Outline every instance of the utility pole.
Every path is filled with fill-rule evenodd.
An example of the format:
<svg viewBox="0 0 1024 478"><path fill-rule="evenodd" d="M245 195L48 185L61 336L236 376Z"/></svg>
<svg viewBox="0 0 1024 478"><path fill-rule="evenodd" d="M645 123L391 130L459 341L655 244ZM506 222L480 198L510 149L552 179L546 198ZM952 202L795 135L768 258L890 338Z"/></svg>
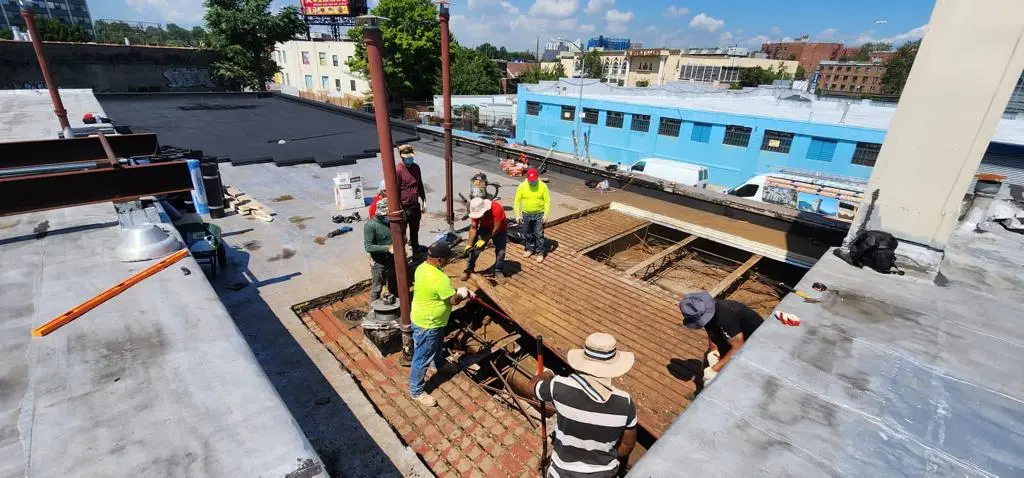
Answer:
<svg viewBox="0 0 1024 478"><path fill-rule="evenodd" d="M394 149L388 107L388 96L385 81L382 57L382 35L379 24L387 18L367 15L358 18L358 24L362 25L367 54L381 159L389 210L388 216L390 223L401 317L400 322L402 333L402 352L407 364L411 360L413 345L410 311L411 301L409 286L409 278L404 236L406 222L400 200L394 155Z"/></svg>
<svg viewBox="0 0 1024 478"><path fill-rule="evenodd" d="M61 129L65 134L65 138L70 138L70 126L67 115L67 112L64 106L56 84L48 67L48 63L44 53L38 27L35 21L33 12L31 10L31 3L27 0L19 0L20 11L29 33L31 42L54 108L54 112L58 119Z"/></svg>
<svg viewBox="0 0 1024 478"><path fill-rule="evenodd" d="M451 91L450 52L450 33L449 28L450 14L447 0L440 0L439 4L440 10L439 16L441 35L441 56L444 120L445 170L446 206L446 219L450 233L454 231L453 171L453 152Z"/></svg>

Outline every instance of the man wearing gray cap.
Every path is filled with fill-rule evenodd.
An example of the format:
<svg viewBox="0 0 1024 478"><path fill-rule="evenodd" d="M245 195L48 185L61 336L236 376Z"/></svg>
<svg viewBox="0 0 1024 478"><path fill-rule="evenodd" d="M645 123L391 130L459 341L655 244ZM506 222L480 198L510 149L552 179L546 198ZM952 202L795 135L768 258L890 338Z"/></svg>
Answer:
<svg viewBox="0 0 1024 478"><path fill-rule="evenodd" d="M709 337L710 345L706 358L708 365L704 370L704 381L705 385L712 381L731 358L744 344L764 321L758 313L742 303L730 300L716 300L707 292L701 291L685 295L679 302L679 307L684 317L683 326L692 329L704 328Z"/></svg>

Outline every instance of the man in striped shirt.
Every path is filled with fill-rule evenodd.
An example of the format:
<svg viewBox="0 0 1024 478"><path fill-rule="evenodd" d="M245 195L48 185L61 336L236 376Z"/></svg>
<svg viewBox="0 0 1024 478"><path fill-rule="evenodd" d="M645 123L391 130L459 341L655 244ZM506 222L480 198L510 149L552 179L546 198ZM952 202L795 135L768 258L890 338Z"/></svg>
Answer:
<svg viewBox="0 0 1024 478"><path fill-rule="evenodd" d="M531 382L535 396L541 401L553 403L558 414L552 455L545 476L551 478L604 478L624 475L628 458L636 443L637 431L636 409L629 394L612 386L612 379L624 375L633 365L635 358L632 353L616 351L616 338L603 332L588 336L584 349L569 350L568 363L578 372L566 377L557 377L548 371Z"/></svg>

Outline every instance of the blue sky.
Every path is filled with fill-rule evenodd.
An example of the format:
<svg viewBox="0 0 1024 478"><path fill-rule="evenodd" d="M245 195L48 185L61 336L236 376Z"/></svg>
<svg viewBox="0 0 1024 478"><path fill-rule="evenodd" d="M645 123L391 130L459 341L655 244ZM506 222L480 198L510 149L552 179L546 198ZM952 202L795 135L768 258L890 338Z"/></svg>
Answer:
<svg viewBox="0 0 1024 478"><path fill-rule="evenodd" d="M733 45L757 48L765 41L781 41L808 33L813 40L841 42L854 45L869 41L888 40L898 44L919 38L925 33L934 0L860 0L856 2L836 3L817 0L791 0L784 2L757 0L597 0L454 0L452 8L452 29L461 43L471 45L487 42L515 49L533 49L539 36L542 45L552 38L585 39L599 35L628 37L649 46L682 47ZM174 22L184 26L202 24L203 0L88 0L94 19L109 18L163 23ZM274 0L274 8L292 4L298 4L298 0Z"/></svg>

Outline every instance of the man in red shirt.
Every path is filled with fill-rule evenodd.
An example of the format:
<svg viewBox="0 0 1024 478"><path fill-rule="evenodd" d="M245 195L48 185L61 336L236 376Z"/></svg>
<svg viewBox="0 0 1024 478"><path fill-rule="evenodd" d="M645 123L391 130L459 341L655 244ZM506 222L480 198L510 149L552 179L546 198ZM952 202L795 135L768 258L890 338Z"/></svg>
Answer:
<svg viewBox="0 0 1024 478"><path fill-rule="evenodd" d="M476 262L488 241L493 241L495 249L494 277L500 281L504 279L503 269L507 243L507 218L503 207L499 202L481 198L473 198L470 202L470 212L471 224L467 240L467 249L469 256L465 272L460 276L463 281L467 280L474 271Z"/></svg>
<svg viewBox="0 0 1024 478"><path fill-rule="evenodd" d="M408 235L409 243L414 254L419 251L419 241L418 234L422 215L426 210L426 197L420 168L415 162L415 151L413 147L408 145L402 145L399 149L401 161L396 168L400 197L401 206L405 214L408 227Z"/></svg>

